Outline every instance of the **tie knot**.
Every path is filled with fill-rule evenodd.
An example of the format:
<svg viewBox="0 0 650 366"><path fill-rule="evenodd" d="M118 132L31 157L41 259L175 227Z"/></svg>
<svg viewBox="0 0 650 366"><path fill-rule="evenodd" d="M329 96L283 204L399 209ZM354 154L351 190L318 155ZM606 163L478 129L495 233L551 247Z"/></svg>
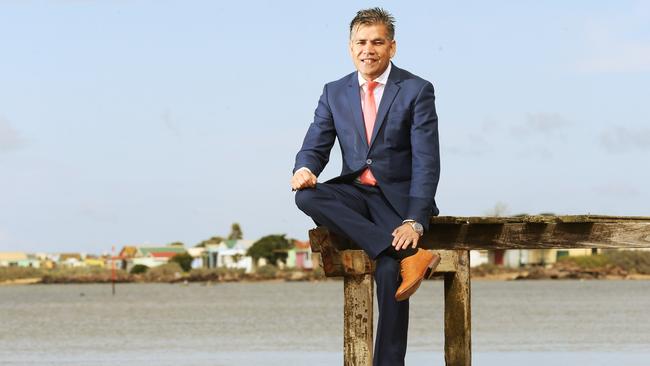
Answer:
<svg viewBox="0 0 650 366"><path fill-rule="evenodd" d="M370 92L374 91L374 90L379 84L378 82L374 81L368 81L367 84L368 91Z"/></svg>

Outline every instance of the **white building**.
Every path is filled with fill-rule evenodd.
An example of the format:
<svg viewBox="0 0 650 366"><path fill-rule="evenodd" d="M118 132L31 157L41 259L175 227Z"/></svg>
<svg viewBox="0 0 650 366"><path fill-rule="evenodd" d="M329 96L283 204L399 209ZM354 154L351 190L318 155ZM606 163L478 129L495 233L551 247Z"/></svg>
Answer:
<svg viewBox="0 0 650 366"><path fill-rule="evenodd" d="M248 249L252 246L255 241L251 240L239 240L225 240L216 245L208 245L205 247L204 258L206 258L204 265L210 268L216 268L221 267L237 269L244 269L248 274L254 271L253 258L246 255Z"/></svg>

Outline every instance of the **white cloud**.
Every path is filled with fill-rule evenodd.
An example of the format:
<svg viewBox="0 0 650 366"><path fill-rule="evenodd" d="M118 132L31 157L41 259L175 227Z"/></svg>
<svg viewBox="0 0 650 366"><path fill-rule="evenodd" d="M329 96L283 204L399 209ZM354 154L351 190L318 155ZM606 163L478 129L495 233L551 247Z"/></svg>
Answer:
<svg viewBox="0 0 650 366"><path fill-rule="evenodd" d="M600 137L600 143L607 151L612 152L646 151L650 151L650 128L641 128L633 129L625 127L617 126L603 132Z"/></svg>
<svg viewBox="0 0 650 366"><path fill-rule="evenodd" d="M465 137L467 138L459 144L456 144L445 149L448 152L454 155L465 156L479 156L485 153L490 152L494 149L483 134L472 133L468 133Z"/></svg>
<svg viewBox="0 0 650 366"><path fill-rule="evenodd" d="M485 120L476 130L478 132L468 132L463 139L456 140L453 145L448 147L443 143L444 151L453 155L475 157L490 153L507 153L518 150L517 156L521 158L537 158L546 160L554 158L553 151L547 147L549 139L564 140L564 129L571 123L557 113L538 112L536 113L529 113L518 123L508 125L502 124L491 118ZM504 131L508 131L513 138L504 137ZM539 144L531 144L531 140ZM543 140L543 144L538 143Z"/></svg>
<svg viewBox="0 0 650 366"><path fill-rule="evenodd" d="M510 133L516 137L533 136L538 136L541 134L547 137L555 135L556 136L562 136L560 131L570 123L560 115L556 113L537 112L539 113L528 113L522 123L511 126Z"/></svg>
<svg viewBox="0 0 650 366"><path fill-rule="evenodd" d="M24 145L24 141L17 130L9 123L9 121L1 117L0 118L0 153L10 151L19 148Z"/></svg>
<svg viewBox="0 0 650 366"><path fill-rule="evenodd" d="M182 137L181 131L173 117L171 110L167 109L165 109L162 115L162 118L163 124L172 134L174 136L178 138Z"/></svg>

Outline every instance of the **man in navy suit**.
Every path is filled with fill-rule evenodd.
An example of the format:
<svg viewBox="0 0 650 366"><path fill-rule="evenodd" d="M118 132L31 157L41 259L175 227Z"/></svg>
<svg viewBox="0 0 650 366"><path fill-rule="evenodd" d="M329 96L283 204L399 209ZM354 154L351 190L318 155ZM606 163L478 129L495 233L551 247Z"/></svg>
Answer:
<svg viewBox="0 0 650 366"><path fill-rule="evenodd" d="M425 275L433 271L441 258L417 247L418 241L428 227L430 216L439 214L434 199L439 178L440 168L438 134L434 90L431 83L395 66L390 61L396 51L393 17L382 8L360 10L350 24L350 53L357 71L325 86L302 146L296 157L291 186L296 192L296 205L317 223L351 239L376 261L375 275L379 313L378 328L375 342L374 365L403 366L406 349L408 325L408 298L416 291ZM341 175L324 183L317 183L317 178L329 160L329 153L337 137L344 161Z"/></svg>

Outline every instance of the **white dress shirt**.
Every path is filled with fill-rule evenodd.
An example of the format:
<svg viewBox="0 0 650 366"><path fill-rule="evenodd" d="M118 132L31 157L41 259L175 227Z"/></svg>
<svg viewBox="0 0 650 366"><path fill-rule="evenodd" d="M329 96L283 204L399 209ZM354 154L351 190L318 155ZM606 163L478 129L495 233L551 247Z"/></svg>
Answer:
<svg viewBox="0 0 650 366"><path fill-rule="evenodd" d="M378 110L388 77L392 67L390 61L387 69L378 77L373 80L378 83L374 90L374 94L376 110L377 108ZM367 82L358 71L358 77L360 88L360 94L362 109L364 108L365 93L367 92Z"/></svg>

